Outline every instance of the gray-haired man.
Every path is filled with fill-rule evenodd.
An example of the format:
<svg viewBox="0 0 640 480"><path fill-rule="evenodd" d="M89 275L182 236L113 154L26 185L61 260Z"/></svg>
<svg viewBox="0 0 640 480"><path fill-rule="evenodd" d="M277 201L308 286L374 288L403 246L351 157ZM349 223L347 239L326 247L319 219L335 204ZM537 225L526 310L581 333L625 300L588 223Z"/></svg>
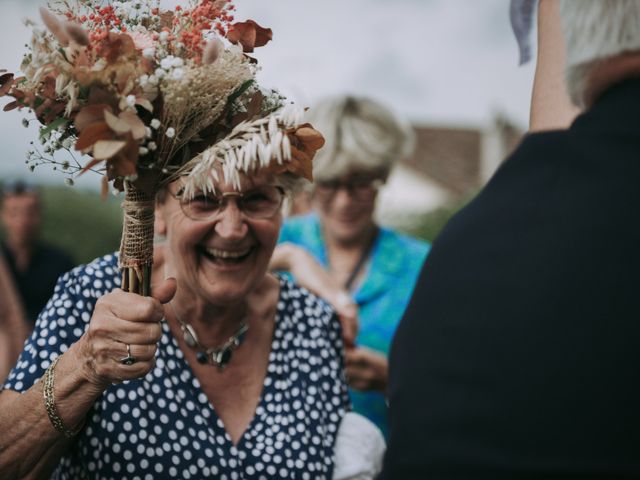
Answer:
<svg viewBox="0 0 640 480"><path fill-rule="evenodd" d="M528 135L476 199L449 223L432 248L411 303L394 340L390 366L390 437L383 478L473 479L515 479L640 478L640 386L637 380L640 363L640 224L637 219L640 201L640 0L560 0L560 9L566 45L567 90L573 102L586 110L567 129Z"/></svg>

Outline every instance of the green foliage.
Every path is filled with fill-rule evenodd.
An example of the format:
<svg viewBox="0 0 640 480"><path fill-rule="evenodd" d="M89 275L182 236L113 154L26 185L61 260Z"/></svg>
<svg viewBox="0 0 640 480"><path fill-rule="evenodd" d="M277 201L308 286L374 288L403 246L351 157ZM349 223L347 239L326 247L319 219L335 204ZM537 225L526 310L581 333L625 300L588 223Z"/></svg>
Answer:
<svg viewBox="0 0 640 480"><path fill-rule="evenodd" d="M473 197L465 197L456 201L432 211L417 219L411 228L405 230L406 233L425 240L432 243L453 215L466 205Z"/></svg>
<svg viewBox="0 0 640 480"><path fill-rule="evenodd" d="M44 218L41 235L43 241L61 248L71 255L77 263L86 263L107 253L113 252L119 249L121 233L122 218L122 211L119 205L122 200L112 196L103 201L98 193L69 187L57 187L45 186L40 188L43 204L43 214ZM0 228L0 237L4 238L4 233Z"/></svg>
<svg viewBox="0 0 640 480"><path fill-rule="evenodd" d="M42 232L43 240L62 248L74 257L77 262L82 263L88 262L95 258L118 249L120 241L122 220L122 214L119 204L121 200L112 196L103 201L98 193L80 190L68 187L43 187L42 196L44 208L44 222Z"/></svg>

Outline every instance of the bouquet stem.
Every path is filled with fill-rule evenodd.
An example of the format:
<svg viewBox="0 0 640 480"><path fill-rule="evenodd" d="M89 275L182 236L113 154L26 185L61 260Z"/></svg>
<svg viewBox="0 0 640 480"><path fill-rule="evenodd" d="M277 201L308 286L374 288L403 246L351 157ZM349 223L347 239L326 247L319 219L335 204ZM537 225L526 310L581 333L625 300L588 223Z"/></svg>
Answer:
<svg viewBox="0 0 640 480"><path fill-rule="evenodd" d="M119 264L122 274L122 290L145 296L151 296L151 278L153 258L154 215L155 203L154 197L138 189L129 182L125 182L125 199L122 205L124 214L122 239L121 240Z"/></svg>

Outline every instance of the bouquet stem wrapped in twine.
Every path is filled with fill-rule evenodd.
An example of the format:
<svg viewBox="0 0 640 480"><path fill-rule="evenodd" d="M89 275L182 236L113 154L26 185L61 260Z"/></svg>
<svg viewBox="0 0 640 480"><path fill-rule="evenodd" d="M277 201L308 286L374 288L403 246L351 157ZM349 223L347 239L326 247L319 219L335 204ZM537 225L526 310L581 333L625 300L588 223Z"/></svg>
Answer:
<svg viewBox="0 0 640 480"><path fill-rule="evenodd" d="M125 198L122 205L124 214L119 263L122 273L122 289L128 292L135 293L145 296L151 296L151 275L153 260L154 217L155 198L139 189L129 182L125 182Z"/></svg>

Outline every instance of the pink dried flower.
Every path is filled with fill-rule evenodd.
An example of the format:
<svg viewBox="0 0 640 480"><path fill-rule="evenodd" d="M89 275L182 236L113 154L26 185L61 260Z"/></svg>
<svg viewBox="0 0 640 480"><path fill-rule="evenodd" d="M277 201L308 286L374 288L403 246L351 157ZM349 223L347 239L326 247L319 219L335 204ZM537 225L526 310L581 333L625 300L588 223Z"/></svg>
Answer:
<svg viewBox="0 0 640 480"><path fill-rule="evenodd" d="M153 39L150 34L142 32L136 31L128 33L133 40L136 48L137 49L142 51L146 49L155 47L155 43Z"/></svg>

